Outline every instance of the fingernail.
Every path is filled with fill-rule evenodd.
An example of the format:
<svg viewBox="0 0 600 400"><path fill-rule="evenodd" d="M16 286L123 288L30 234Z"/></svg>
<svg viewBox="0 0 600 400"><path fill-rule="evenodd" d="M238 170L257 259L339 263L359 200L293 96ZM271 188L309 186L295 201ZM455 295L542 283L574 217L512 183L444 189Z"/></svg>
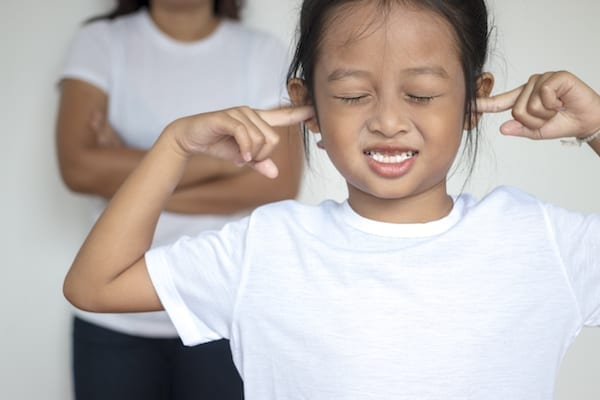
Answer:
<svg viewBox="0 0 600 400"><path fill-rule="evenodd" d="M265 160L267 161L263 163L263 171L267 177L272 178L272 179L277 177L278 175L278 169L272 160L268 159L270 160Z"/></svg>
<svg viewBox="0 0 600 400"><path fill-rule="evenodd" d="M523 132L523 125L518 122L514 120L512 120L504 123L501 127L501 132L505 134L512 135L517 135Z"/></svg>

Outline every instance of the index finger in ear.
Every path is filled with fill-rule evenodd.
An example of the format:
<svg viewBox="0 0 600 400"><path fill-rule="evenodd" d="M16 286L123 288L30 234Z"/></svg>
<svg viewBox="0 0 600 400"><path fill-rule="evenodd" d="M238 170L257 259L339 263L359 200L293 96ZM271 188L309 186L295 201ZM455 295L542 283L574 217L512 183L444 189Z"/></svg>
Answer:
<svg viewBox="0 0 600 400"><path fill-rule="evenodd" d="M272 126L289 126L308 120L314 116L314 110L312 106L301 106L299 107L291 107L269 110L261 110L257 112L262 119L268 124Z"/></svg>
<svg viewBox="0 0 600 400"><path fill-rule="evenodd" d="M523 85L510 91L504 93L489 97L481 97L476 99L477 112L484 113L494 113L503 112L508 110L512 108L523 91L524 85Z"/></svg>

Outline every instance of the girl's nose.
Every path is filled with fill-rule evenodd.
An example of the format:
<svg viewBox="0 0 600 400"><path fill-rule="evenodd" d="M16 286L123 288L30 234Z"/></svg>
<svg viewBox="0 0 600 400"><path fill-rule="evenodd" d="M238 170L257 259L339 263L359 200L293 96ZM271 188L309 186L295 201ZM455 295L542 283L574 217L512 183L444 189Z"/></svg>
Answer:
<svg viewBox="0 0 600 400"><path fill-rule="evenodd" d="M410 121L400 99L388 100L383 99L379 101L372 117L369 121L368 126L370 131L387 137L391 137L408 132L410 128Z"/></svg>

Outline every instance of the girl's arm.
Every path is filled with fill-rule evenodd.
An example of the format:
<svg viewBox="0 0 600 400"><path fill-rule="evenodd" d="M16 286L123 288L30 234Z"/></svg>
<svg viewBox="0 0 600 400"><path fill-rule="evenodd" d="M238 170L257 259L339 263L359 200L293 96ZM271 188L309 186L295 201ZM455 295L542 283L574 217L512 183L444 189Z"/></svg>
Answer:
<svg viewBox="0 0 600 400"><path fill-rule="evenodd" d="M78 308L98 312L124 312L160 310L162 307L146 270L144 254L149 249L159 215L183 175L191 157L195 154L205 154L232 161L237 164L248 164L267 177L274 178L279 172L270 157L279 138L270 125L289 126L311 118L314 113L309 106L269 111L256 111L246 108L237 108L179 119L168 126L152 148L113 197L102 215L98 220L79 251L65 279L63 291L68 300Z"/></svg>
<svg viewBox="0 0 600 400"><path fill-rule="evenodd" d="M508 110L512 110L513 119L504 123L500 128L501 132L506 135L526 137L537 140L563 138L582 138L590 137L600 130L600 95L571 73L564 71L546 73L532 76L526 84L509 92L488 98L477 98L477 108L479 112L502 112ZM600 136L587 144L600 156Z"/></svg>
<svg viewBox="0 0 600 400"><path fill-rule="evenodd" d="M99 111L106 115L108 97L103 91L90 84L79 80L66 79L61 82L61 96L57 122L56 136L60 171L66 185L75 192L94 194L107 198L111 197L129 174L139 163L146 152L141 150L111 145L100 145L91 121ZM181 188L220 176L239 172L223 161L211 157L197 156L190 161L180 183Z"/></svg>

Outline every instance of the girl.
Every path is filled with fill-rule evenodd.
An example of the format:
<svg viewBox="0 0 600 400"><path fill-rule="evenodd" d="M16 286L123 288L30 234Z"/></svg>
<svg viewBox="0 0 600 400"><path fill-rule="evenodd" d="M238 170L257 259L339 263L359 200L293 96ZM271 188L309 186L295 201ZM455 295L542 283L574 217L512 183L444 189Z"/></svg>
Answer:
<svg viewBox="0 0 600 400"><path fill-rule="evenodd" d="M482 72L487 48L487 13L484 1L427 1L305 0L301 13L300 38L290 75L289 90L296 107L285 110L257 111L242 107L177 120L166 128L150 153L118 193L81 248L63 287L67 298L79 307L100 311L167 310L186 344L204 341L206 329L231 340L235 363L243 378L248 399L551 399L555 375L565 350L584 325L600 325L600 216L576 214L544 203L513 188L498 188L478 202L468 195L453 197L446 192L446 176L459 148L463 130L474 131L481 113L512 109L514 119L501 126L502 133L539 139L570 137L600 152L600 96L566 71L536 75L518 89L489 99L494 77ZM147 252L157 216L194 153L210 154L251 166L267 176L277 176L277 169L269 156L279 138L270 127L304 121L310 130L322 134L322 146L347 182L349 199L340 205L329 200L315 207L289 201L258 208L252 215L219 231L182 239L172 246Z"/></svg>
<svg viewBox="0 0 600 400"><path fill-rule="evenodd" d="M278 105L285 88L283 84L287 63L286 51L276 39L245 27L238 22L239 1L229 0L123 0L118 2L115 11L84 26L76 36L61 77L61 104L58 117L57 142L61 173L66 185L75 192L93 195L97 198L93 212L95 218L168 123L179 117L241 104L270 108ZM183 345L166 313L99 314L75 310L73 329L73 368L76 399L179 399L198 398L239 399L242 395L242 383L231 360L229 345L224 339L191 348ZM168 244L183 235L221 228L225 223L239 218L257 205L294 197L298 191L302 161L300 140L290 134L274 155L283 169L278 180L269 180L247 168L237 168L229 162L199 155L193 158L175 192L165 206L153 238L153 245Z"/></svg>

